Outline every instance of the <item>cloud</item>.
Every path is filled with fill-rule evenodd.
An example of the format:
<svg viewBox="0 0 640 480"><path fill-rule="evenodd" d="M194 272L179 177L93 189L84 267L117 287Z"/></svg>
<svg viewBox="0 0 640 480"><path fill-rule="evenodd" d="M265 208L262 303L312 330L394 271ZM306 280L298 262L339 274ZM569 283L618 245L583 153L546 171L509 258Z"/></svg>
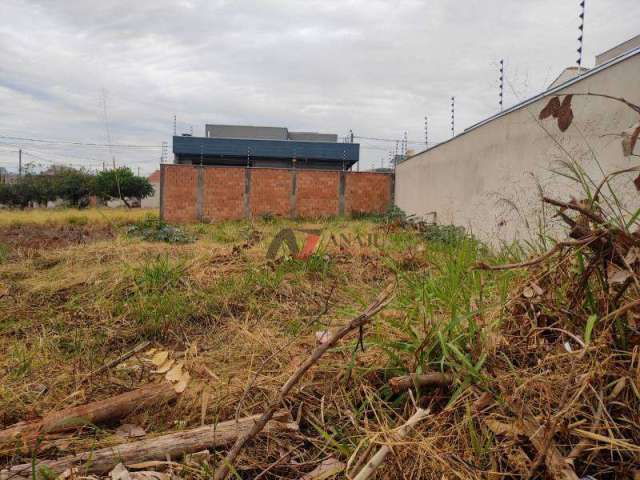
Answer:
<svg viewBox="0 0 640 480"><path fill-rule="evenodd" d="M14 165L18 147L55 162L68 156L74 163L98 166L115 158L150 173L159 161L161 142L171 140L174 113L182 130L202 134L206 122L263 124L346 135L351 128L357 136L399 139L406 130L411 141L423 141L423 117L428 114L431 141L449 138L449 97L456 96L456 127L458 131L495 112L498 106L497 61L504 57L509 85L504 102L507 106L541 90L565 67L576 62L577 3L540 0L534 2L415 0L396 1L364 0L156 1L2 0L0 14L5 21L0 26L0 135L106 143L108 125L113 143L158 146L154 149L119 149L40 145L0 138L0 165ZM589 2L585 30L585 59L592 64L594 55L636 34L640 16L634 0L594 0ZM361 155L365 168L379 163L395 145L388 142L363 141Z"/></svg>

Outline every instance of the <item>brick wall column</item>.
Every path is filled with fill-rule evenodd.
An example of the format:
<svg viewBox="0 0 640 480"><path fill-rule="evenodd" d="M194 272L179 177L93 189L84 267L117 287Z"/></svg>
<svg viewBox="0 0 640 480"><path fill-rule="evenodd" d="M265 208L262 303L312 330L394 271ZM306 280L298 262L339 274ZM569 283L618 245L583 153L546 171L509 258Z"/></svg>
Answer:
<svg viewBox="0 0 640 480"><path fill-rule="evenodd" d="M251 194L251 169L247 167L245 170L245 184L243 201L244 203L244 214L245 218L251 218L250 196Z"/></svg>
<svg viewBox="0 0 640 480"><path fill-rule="evenodd" d="M160 204L160 211L159 213L161 222L164 221L164 204L165 200L164 193L165 178L166 174L165 168L165 164L161 164L160 167L160 187L159 185L160 190L159 194Z"/></svg>
<svg viewBox="0 0 640 480"><path fill-rule="evenodd" d="M196 199L196 214L197 218L200 222L204 221L204 166L198 166L197 169Z"/></svg>
<svg viewBox="0 0 640 480"><path fill-rule="evenodd" d="M291 181L290 204L290 218L296 218L297 214L297 173L294 168L291 172Z"/></svg>
<svg viewBox="0 0 640 480"><path fill-rule="evenodd" d="M389 208L392 208L395 204L395 173L394 173L389 176L390 191L390 201Z"/></svg>
<svg viewBox="0 0 640 480"><path fill-rule="evenodd" d="M339 190L338 194L339 196L339 200L338 204L339 206L339 210L338 215L345 215L345 201L346 179L346 172L343 170L341 170L339 180Z"/></svg>

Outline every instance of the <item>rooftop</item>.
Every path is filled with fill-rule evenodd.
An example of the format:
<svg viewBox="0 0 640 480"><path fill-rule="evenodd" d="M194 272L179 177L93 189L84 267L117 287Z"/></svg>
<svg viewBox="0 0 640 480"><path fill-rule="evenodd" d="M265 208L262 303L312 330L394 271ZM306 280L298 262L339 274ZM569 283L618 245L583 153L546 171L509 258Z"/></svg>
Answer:
<svg viewBox="0 0 640 480"><path fill-rule="evenodd" d="M248 125L207 124L205 128L205 137L210 138L243 139L265 140L321 142L337 143L337 135L324 133L310 132L296 132L290 131L285 127L254 126Z"/></svg>

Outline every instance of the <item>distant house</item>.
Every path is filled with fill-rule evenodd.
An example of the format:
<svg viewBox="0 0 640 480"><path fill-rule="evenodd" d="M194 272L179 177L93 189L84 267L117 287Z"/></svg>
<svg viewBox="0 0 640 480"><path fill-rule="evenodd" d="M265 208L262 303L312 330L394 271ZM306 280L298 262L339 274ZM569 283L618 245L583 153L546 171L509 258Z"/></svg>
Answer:
<svg viewBox="0 0 640 480"><path fill-rule="evenodd" d="M208 124L205 128L205 137L194 137L190 135L173 136L174 164L180 164L285 168L339 170L349 170L359 159L359 145L354 143L337 143L337 135L311 132L293 132L283 127L270 127L235 125L218 125Z"/></svg>
<svg viewBox="0 0 640 480"><path fill-rule="evenodd" d="M150 176L149 174L148 180L154 188L154 192L152 196L142 199L141 204L141 208L159 208L160 204L160 170L155 170Z"/></svg>

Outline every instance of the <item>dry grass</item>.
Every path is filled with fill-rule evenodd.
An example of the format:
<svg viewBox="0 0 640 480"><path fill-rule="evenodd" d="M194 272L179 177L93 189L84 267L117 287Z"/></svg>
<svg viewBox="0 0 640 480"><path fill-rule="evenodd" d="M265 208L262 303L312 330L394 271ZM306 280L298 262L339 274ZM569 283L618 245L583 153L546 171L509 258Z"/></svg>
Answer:
<svg viewBox="0 0 640 480"><path fill-rule="evenodd" d="M153 214L157 214L157 209L137 209L115 208L93 208L81 210L70 208L58 208L54 209L42 209L20 210L14 209L0 210L0 225L4 226L20 224L87 224L112 223L118 225L135 221L142 219L146 215Z"/></svg>
<svg viewBox="0 0 640 480"><path fill-rule="evenodd" d="M146 242L127 237L116 228L114 238L8 256L0 268L0 347L6 354L0 362L0 422L7 425L67 406L107 397L158 380L141 355L84 384L78 379L147 338L158 348L182 355L193 380L176 403L134 413L122 422L140 424L151 434L258 413L316 345L316 332L340 325L360 311L392 277L399 281L394 302L365 332L365 351L358 350L355 334L331 352L303 378L285 405L300 424L300 433L269 435L251 443L235 466L241 478L252 478L269 468L264 478L298 478L329 456L350 464L350 473L382 443L395 443L389 432L412 414L415 404L433 411L388 457L379 478L442 478L557 477L539 456L536 436L529 436L517 419L526 418L563 457L582 444L574 462L577 473L615 479L632 475L640 449L637 347L614 347L620 335L603 323L596 326L587 349L573 339L585 339L585 319L592 304L580 302L575 284L582 274L578 257L560 251L530 271L482 272L472 268L479 261L495 264L515 260L509 251L497 256L472 239L445 237L428 242L423 232L369 220L332 220L313 223L285 221L242 221L186 227L198 241L181 245ZM264 258L269 242L283 226L324 228L322 249L307 262L284 258L272 263ZM44 459L113 443L113 425L101 425L49 446L38 455ZM409 394L393 392L386 382L397 374L441 370L454 375L452 388L426 389ZM327 240L331 234L349 237L377 234L384 238L383 248L365 245L337 245ZM208 464L183 472L186 477L209 478L219 455ZM10 448L3 457L6 464L29 460ZM597 306L605 299L590 283ZM627 301L638 293L632 288L618 302Z"/></svg>

